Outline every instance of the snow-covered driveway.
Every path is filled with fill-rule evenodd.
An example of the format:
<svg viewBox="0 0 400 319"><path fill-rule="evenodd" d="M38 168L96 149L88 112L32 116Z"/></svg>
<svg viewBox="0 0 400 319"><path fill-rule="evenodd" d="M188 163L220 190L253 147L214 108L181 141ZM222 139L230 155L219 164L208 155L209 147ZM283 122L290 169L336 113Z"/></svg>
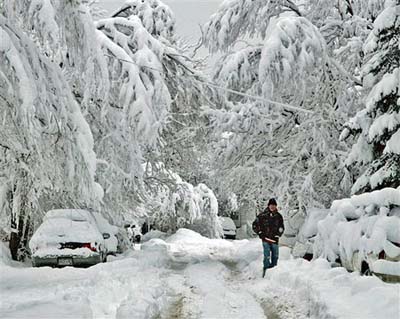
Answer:
<svg viewBox="0 0 400 319"><path fill-rule="evenodd" d="M264 279L260 278L262 265L261 246L258 240L240 241L210 240L188 230L181 230L165 241L156 238L142 245L142 250L132 251L126 256L111 258L110 262L85 269L66 268L62 269L16 267L3 260L0 266L0 318L157 318L161 319L178 318L314 318L400 318L400 284L383 284L379 279L362 277L348 273L342 268L331 269L325 261L319 260L312 262L292 259L287 249L282 248L279 266L269 271Z"/></svg>

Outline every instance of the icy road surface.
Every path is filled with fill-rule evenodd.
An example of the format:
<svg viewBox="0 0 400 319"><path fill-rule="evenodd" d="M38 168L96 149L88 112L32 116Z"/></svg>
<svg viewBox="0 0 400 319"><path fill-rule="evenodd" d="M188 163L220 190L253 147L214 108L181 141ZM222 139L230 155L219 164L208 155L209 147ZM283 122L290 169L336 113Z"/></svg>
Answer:
<svg viewBox="0 0 400 319"><path fill-rule="evenodd" d="M339 318L354 319L400 318L400 284L385 284L375 277L361 277L354 273L349 275L343 268L332 269L323 259L311 262L292 258L286 248L281 249L279 266L267 272L266 278L261 279L262 251L259 240L228 241L207 239L189 230L182 229L166 240L154 239L142 245L141 250L132 251L125 256L110 258L109 262L86 269L65 268L61 269L21 267L9 261L4 251L0 257L0 318L155 318L159 319L200 318L252 318L287 318Z"/></svg>

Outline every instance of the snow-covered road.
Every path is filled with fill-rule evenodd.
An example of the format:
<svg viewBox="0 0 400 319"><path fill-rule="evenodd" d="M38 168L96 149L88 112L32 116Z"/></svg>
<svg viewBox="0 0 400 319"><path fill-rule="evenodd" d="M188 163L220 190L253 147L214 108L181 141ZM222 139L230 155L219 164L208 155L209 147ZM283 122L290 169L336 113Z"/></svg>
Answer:
<svg viewBox="0 0 400 319"><path fill-rule="evenodd" d="M229 241L221 240L210 240L188 230L182 230L166 240L154 239L142 245L142 249L117 258L110 258L109 262L86 269L66 268L62 269L19 267L7 261L5 257L0 258L0 318L172 318L271 318L375 318L400 318L400 284L386 284L373 277L361 277L356 274L349 274L342 268L331 269L328 263L322 260L311 262L293 259L286 248L280 250L281 257L279 265L267 273L266 278L261 279L261 246L258 240Z"/></svg>

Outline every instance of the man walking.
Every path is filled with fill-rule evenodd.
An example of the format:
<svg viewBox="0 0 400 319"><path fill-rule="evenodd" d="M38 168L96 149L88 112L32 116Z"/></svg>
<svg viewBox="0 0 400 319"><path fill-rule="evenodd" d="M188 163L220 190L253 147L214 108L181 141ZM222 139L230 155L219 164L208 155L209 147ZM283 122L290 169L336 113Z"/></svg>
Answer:
<svg viewBox="0 0 400 319"><path fill-rule="evenodd" d="M264 253L263 270L263 278L265 275L266 270L273 267L277 265L279 254L279 237L283 234L284 230L284 226L283 219L282 215L278 212L277 207L277 201L273 198L268 201L267 208L257 216L255 220L252 225L253 231L259 236L262 241Z"/></svg>

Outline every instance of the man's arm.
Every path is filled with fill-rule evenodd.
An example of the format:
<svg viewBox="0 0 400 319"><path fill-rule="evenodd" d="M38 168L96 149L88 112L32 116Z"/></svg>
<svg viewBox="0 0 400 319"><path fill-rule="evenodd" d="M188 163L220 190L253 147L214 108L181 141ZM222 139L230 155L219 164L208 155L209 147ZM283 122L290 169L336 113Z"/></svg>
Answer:
<svg viewBox="0 0 400 319"><path fill-rule="evenodd" d="M259 234L260 230L259 220L258 215L252 224L252 227L253 231L257 234Z"/></svg>
<svg viewBox="0 0 400 319"><path fill-rule="evenodd" d="M279 215L280 219L279 220L279 226L278 228L279 236L283 236L281 235L283 234L285 229L284 227L284 223L282 215Z"/></svg>

